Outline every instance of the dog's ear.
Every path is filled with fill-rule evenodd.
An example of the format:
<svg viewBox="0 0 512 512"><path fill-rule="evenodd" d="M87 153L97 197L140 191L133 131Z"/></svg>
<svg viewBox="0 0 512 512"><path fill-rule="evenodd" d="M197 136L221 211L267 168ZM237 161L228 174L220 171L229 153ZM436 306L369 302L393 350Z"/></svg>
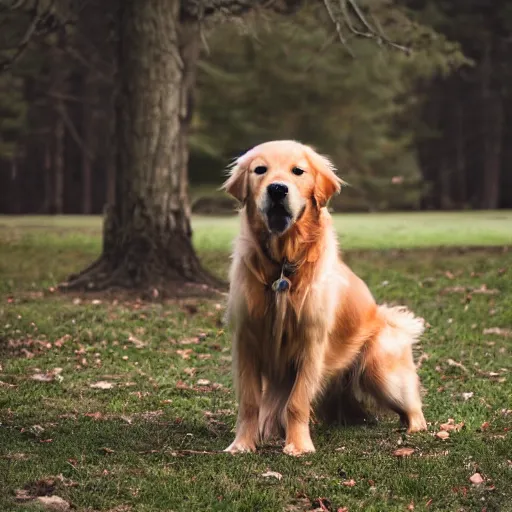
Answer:
<svg viewBox="0 0 512 512"><path fill-rule="evenodd" d="M324 207L332 196L340 191L342 184L344 184L343 180L335 174L336 169L330 160L326 157L319 154L314 150L308 146L306 153L311 166L316 170L316 174L314 194L315 199L319 207Z"/></svg>
<svg viewBox="0 0 512 512"><path fill-rule="evenodd" d="M224 183L221 188L234 197L242 203L245 203L249 192L249 183L248 162L245 154L243 156L237 159L229 169L229 178Z"/></svg>

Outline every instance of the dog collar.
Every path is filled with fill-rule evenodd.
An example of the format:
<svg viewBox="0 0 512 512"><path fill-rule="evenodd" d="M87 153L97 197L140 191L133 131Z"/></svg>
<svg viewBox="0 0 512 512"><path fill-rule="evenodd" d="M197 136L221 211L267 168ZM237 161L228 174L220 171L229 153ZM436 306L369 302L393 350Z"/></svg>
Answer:
<svg viewBox="0 0 512 512"><path fill-rule="evenodd" d="M280 293L285 292L290 290L291 286L291 282L290 278L297 270L298 264L289 262L285 257L281 262L274 259L271 255L269 249L266 244L262 244L262 249L265 256L268 260L277 266L281 266L281 272L279 277L272 283L271 288L274 292Z"/></svg>
<svg viewBox="0 0 512 512"><path fill-rule="evenodd" d="M291 286L291 282L289 278L295 273L296 269L296 265L291 263L284 259L281 268L281 273L279 278L273 282L272 287L272 291L279 293L285 292L290 290Z"/></svg>

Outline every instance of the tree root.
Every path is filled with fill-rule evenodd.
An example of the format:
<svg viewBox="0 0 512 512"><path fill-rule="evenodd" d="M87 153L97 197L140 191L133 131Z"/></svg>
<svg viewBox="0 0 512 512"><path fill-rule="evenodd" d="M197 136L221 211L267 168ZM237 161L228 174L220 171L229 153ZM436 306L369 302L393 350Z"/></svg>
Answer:
<svg viewBox="0 0 512 512"><path fill-rule="evenodd" d="M126 260L115 266L103 255L92 264L81 272L70 276L68 280L59 285L59 290L65 292L77 291L84 292L103 292L109 290L133 290L153 298L158 298L215 295L226 290L226 284L203 269L197 261L186 271L176 269L169 265L158 264L147 261L141 263L136 274L133 273L133 261L130 266Z"/></svg>

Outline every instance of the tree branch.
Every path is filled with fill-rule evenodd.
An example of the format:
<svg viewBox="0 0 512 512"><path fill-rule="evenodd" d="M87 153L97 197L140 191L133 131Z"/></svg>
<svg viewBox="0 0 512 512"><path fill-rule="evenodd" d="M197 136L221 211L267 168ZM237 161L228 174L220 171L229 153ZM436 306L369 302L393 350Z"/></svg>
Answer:
<svg viewBox="0 0 512 512"><path fill-rule="evenodd" d="M331 19L335 26L336 32L340 40L351 56L354 57L354 55L352 51L348 45L345 37L342 30L340 20L336 17L332 8L330 4L330 0L324 0L325 7ZM339 1L344 3L343 0Z"/></svg>
<svg viewBox="0 0 512 512"><path fill-rule="evenodd" d="M180 13L182 20L190 19L196 20L208 17L217 14L229 17L239 17L257 8L267 9L282 14L291 14L301 7L305 0L183 0L181 3L181 11Z"/></svg>
<svg viewBox="0 0 512 512"><path fill-rule="evenodd" d="M37 1L33 10L33 17L24 35L19 43L18 42L17 48L13 56L4 60L5 61L0 62L0 73L6 71L12 66L14 62L20 58L26 49L32 37L36 30L41 18L37 13L39 5L39 0L35 0Z"/></svg>
<svg viewBox="0 0 512 512"><path fill-rule="evenodd" d="M349 51L353 55L347 44L347 38L344 33L342 27L345 26L351 34L358 37L362 37L375 40L380 45L385 44L409 54L411 49L391 41L384 33L381 26L377 23L377 30L369 23L364 13L355 0L339 0L339 8L335 10L330 0L322 0L335 27L339 38L342 43ZM357 28L356 24L363 25L364 31Z"/></svg>
<svg viewBox="0 0 512 512"><path fill-rule="evenodd" d="M58 110L61 117L64 123L68 129L72 137L80 148L87 156L91 160L93 160L94 156L90 150L85 144L67 113L66 108L62 105L60 105Z"/></svg>

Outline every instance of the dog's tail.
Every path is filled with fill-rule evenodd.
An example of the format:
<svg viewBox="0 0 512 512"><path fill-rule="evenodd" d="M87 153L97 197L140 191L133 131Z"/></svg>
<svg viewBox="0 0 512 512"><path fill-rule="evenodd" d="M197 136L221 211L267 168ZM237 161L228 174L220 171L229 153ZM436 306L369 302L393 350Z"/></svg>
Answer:
<svg viewBox="0 0 512 512"><path fill-rule="evenodd" d="M424 331L425 325L424 319L416 316L409 310L403 306L390 307L386 305L380 305L378 311L385 321L387 325L387 328L391 330L391 337L397 341L411 345L417 342Z"/></svg>

